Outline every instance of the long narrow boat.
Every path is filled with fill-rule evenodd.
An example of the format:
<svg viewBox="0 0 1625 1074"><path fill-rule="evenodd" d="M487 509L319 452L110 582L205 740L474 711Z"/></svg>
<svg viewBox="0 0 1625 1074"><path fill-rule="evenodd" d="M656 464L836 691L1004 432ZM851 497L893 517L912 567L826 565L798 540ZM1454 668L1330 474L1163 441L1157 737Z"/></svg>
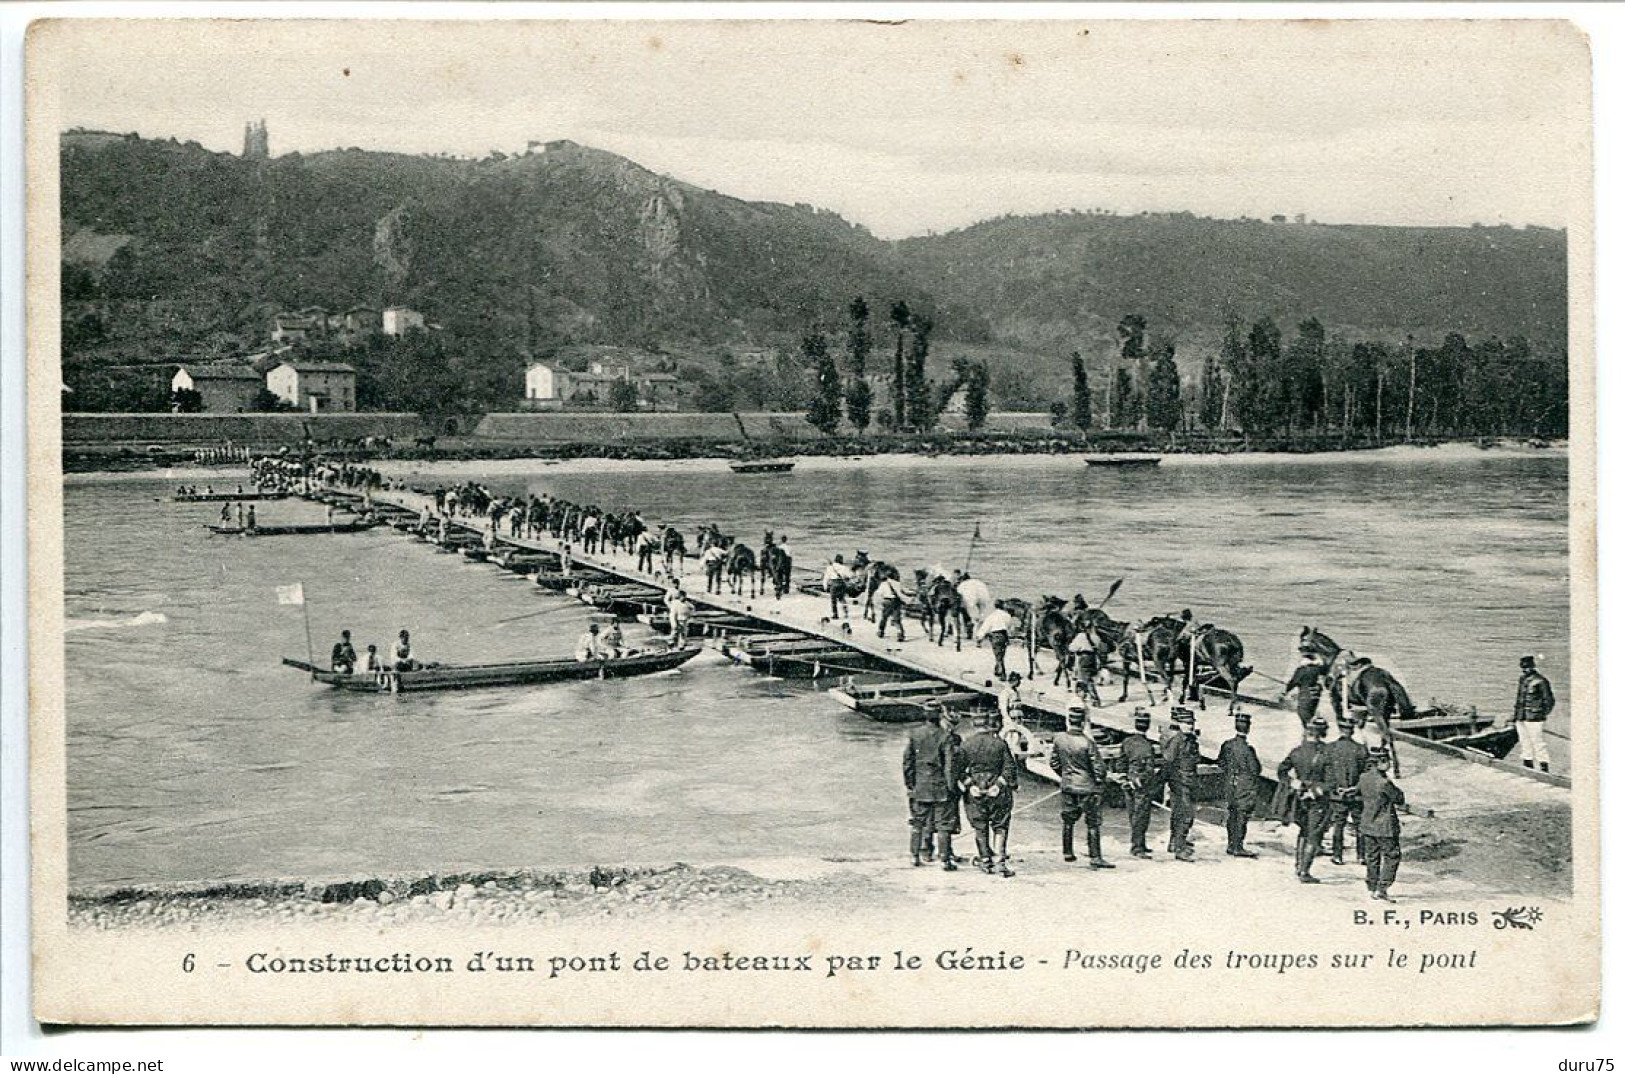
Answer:
<svg viewBox="0 0 1625 1074"><path fill-rule="evenodd" d="M480 665L439 665L401 672L343 674L320 668L303 661L284 658L283 664L309 673L314 681L343 690L376 693L412 692L539 684L592 679L628 677L675 669L701 652L697 646L676 649L637 654L616 659L585 661L559 659Z"/></svg>
<svg viewBox="0 0 1625 1074"><path fill-rule="evenodd" d="M224 536L243 536L252 537L351 533L369 530L381 524L376 519L345 523L289 525L262 525L251 528L211 525L207 527L211 533Z"/></svg>
<svg viewBox="0 0 1625 1074"><path fill-rule="evenodd" d="M213 502L264 501L287 499L291 494L286 491L257 491L235 492L182 493L171 497L171 502L182 503Z"/></svg>

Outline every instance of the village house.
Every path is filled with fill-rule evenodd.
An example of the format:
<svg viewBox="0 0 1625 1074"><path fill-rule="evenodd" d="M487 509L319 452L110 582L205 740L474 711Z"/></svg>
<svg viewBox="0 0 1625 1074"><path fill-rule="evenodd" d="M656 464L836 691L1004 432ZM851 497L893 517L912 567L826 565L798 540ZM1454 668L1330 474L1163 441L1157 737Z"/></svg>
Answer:
<svg viewBox="0 0 1625 1074"><path fill-rule="evenodd" d="M356 408L356 370L345 363L288 361L278 365L266 375L266 385L270 392L302 412L353 412Z"/></svg>
<svg viewBox="0 0 1625 1074"><path fill-rule="evenodd" d="M326 312L321 310L318 316L304 311L294 312L279 312L274 316L271 337L273 344L293 344L326 337L327 332Z"/></svg>
<svg viewBox="0 0 1625 1074"><path fill-rule="evenodd" d="M250 365L231 363L189 363L180 365L171 379L170 388L172 394L184 390L196 391L201 396L203 412L211 413L238 413L252 410L263 384L260 376Z"/></svg>
<svg viewBox="0 0 1625 1074"><path fill-rule="evenodd" d="M381 320L383 334L391 336L403 336L413 331L425 331L426 325L424 316L421 312L405 307L393 306L383 309Z"/></svg>
<svg viewBox="0 0 1625 1074"><path fill-rule="evenodd" d="M586 372L573 372L553 363L534 362L526 370L525 405L530 410L553 410L566 408L602 408L610 405L616 383L630 383L636 391L637 405L640 410L676 410L682 395L680 379L671 373L633 373L627 363L594 360Z"/></svg>

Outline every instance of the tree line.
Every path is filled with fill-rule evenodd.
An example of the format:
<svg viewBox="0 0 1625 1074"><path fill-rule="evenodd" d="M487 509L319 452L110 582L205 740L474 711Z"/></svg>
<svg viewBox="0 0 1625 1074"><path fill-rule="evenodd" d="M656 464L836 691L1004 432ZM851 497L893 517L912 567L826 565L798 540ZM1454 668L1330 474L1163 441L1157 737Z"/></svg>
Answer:
<svg viewBox="0 0 1625 1074"><path fill-rule="evenodd" d="M1299 323L1289 342L1271 317L1263 317L1246 324L1235 316L1227 317L1219 352L1202 358L1193 377L1181 377L1173 341L1149 342L1146 318L1134 313L1120 319L1102 406L1080 351L1071 355L1073 390L1068 416L1075 427L1166 433L1204 431L1213 434L1239 433L1247 437L1316 436L1372 437L1378 440L1497 435L1563 436L1567 434L1567 353L1537 353L1523 336L1504 341L1494 335L1471 344L1461 333L1448 333L1437 347L1422 347L1409 335L1403 344L1371 340L1351 341L1332 334L1313 316Z"/></svg>
<svg viewBox="0 0 1625 1074"><path fill-rule="evenodd" d="M937 426L957 395L964 391L963 414L967 427L974 431L984 427L990 408L990 375L986 362L960 357L952 360L950 378L935 380L926 373L935 321L927 314L911 309L905 300L894 301L881 331L890 333L890 367L887 405L877 411L870 361L876 342L871 307L861 294L849 302L844 333L844 371L833 353L829 331L814 328L803 336L801 347L804 364L812 371L813 393L806 407L807 421L829 436L839 431L843 420L860 434L873 425L889 431L928 431Z"/></svg>

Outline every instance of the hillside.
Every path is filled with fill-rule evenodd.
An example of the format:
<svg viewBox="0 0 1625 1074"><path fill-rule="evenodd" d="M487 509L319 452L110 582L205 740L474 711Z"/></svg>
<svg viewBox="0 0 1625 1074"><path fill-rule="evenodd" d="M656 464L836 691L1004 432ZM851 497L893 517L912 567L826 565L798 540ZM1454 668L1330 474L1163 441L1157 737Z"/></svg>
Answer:
<svg viewBox="0 0 1625 1074"><path fill-rule="evenodd" d="M840 331L849 298L865 294L876 314L877 361L890 345L886 312L897 298L936 320L931 375L960 353L988 360L997 396L1037 406L1070 390L1065 355L1081 349L1097 368L1114 350L1116 323L1131 311L1147 318L1152 340L1176 340L1184 368L1216 350L1224 317L1273 317L1285 331L1311 315L1343 339L1401 340L1408 332L1430 346L1452 330L1473 339L1527 337L1538 351L1560 352L1565 334L1566 236L1546 229L1395 228L1212 220L1184 214L1123 217L1066 213L996 219L951 233L887 244L835 214L806 206L748 202L655 174L622 157L563 141L520 155L469 160L346 150L254 160L183 143L96 132L70 132L61 139L65 373L180 357L240 355L265 348L274 311L309 306L410 305L441 327L435 348L413 359L445 365L452 383L474 385L472 404L512 404L526 359L578 344L616 344L667 356L685 376L729 377L720 345L770 346L794 355L800 335L820 324Z"/></svg>
<svg viewBox="0 0 1625 1074"><path fill-rule="evenodd" d="M563 141L526 155L469 161L346 151L251 161L184 143L74 135L63 139L64 363L124 363L195 354L222 355L263 348L276 309L401 304L425 311L463 361L502 370L515 386L526 353L544 354L572 342L691 348L710 342L789 342L820 319L838 318L854 292L902 299L928 310L929 298L905 280L892 248L834 214L807 207L745 202L656 175L624 159Z"/></svg>
<svg viewBox="0 0 1625 1074"><path fill-rule="evenodd" d="M907 240L898 247L915 280L945 303L977 310L988 320L993 335L1006 343L1054 352L1094 343L1111 349L1120 316L1131 311L1146 317L1154 332L1213 346L1228 312L1247 320L1268 315L1285 327L1311 316L1350 338L1437 340L1445 334L1522 336L1539 346L1562 348L1566 338L1566 234L1541 228L1409 228L1216 220L1181 213L1124 217L1102 214L1056 213L1039 216L1002 218L944 235Z"/></svg>

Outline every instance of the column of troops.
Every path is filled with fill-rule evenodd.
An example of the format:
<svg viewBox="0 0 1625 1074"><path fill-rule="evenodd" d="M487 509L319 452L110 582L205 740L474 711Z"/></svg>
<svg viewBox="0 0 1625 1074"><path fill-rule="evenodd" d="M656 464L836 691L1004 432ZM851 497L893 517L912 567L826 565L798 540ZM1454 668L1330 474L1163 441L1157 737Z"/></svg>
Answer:
<svg viewBox="0 0 1625 1074"><path fill-rule="evenodd" d="M1261 794L1262 765L1248 738L1252 717L1242 712L1234 715L1234 736L1221 745L1218 759L1226 811L1227 855L1250 860L1259 856L1246 845L1249 821L1262 810L1298 828L1295 871L1301 883L1320 883L1311 870L1329 832L1331 862L1343 865L1351 837L1357 862L1364 865L1371 898L1387 901L1400 862L1398 809L1405 796L1392 779L1389 753L1356 742L1353 719L1339 719L1339 738L1327 743L1328 723L1318 715L1305 724L1304 739L1277 767L1277 795L1266 805ZM1150 712L1136 709L1133 732L1123 738L1111 758L1102 750L1109 731L1091 725L1087 708L1079 702L1068 709L1066 730L1054 736L1048 760L1059 784L1062 860L1075 863L1075 828L1084 821L1088 865L1093 869L1115 869L1102 853L1102 808L1109 786L1119 786L1128 811L1132 857L1152 859L1147 841L1154 805L1161 799L1170 813L1167 852L1180 862L1196 861L1192 835L1199 756L1194 712L1177 706L1161 742L1152 742ZM976 835L975 866L988 874L1012 878L1008 842L1020 767L999 711L978 713L972 733L961 735L959 713L934 707L926 723L910 730L903 758L903 774L910 805L910 854L915 867L938 860L951 872L964 861L953 852L953 837L961 831L961 812Z"/></svg>

